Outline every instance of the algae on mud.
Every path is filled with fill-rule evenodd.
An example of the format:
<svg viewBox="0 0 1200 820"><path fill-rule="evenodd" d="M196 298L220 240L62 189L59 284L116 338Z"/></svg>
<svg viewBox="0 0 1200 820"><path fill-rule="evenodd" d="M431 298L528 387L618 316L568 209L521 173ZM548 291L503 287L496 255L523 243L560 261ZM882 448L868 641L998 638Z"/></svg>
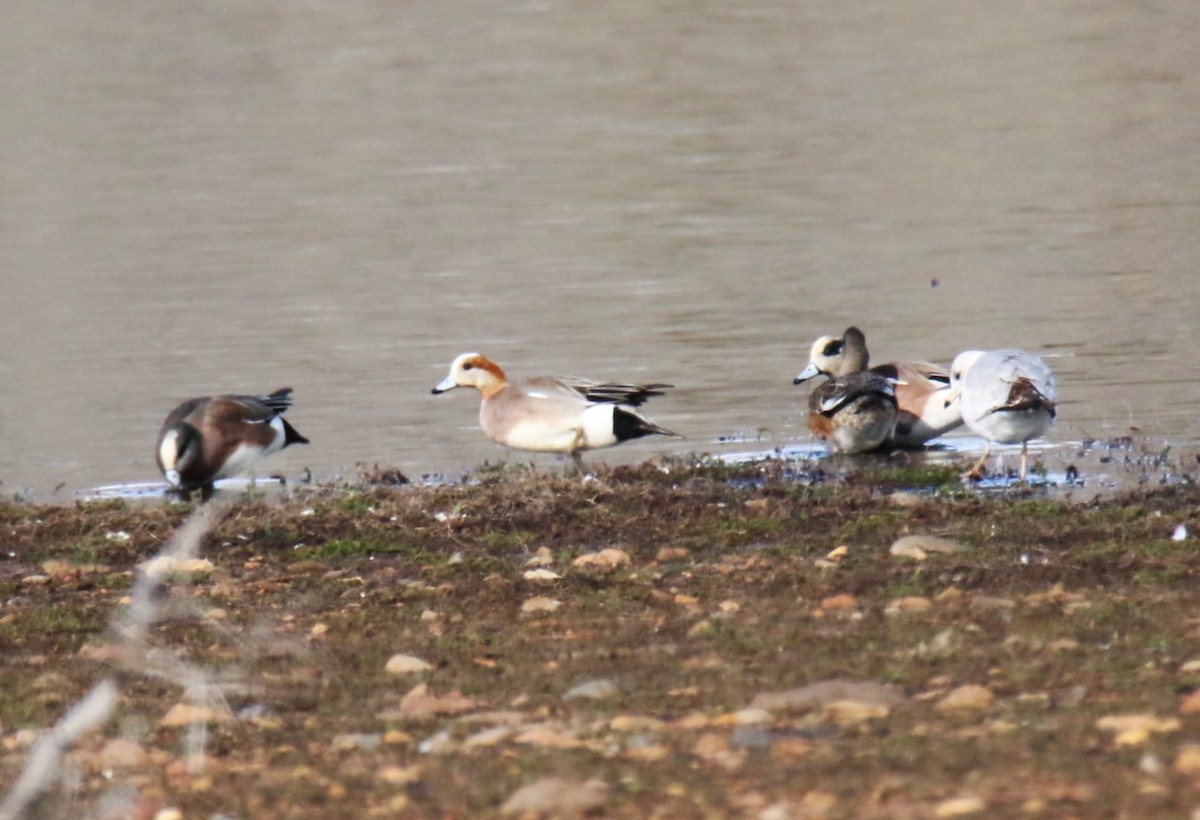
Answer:
<svg viewBox="0 0 1200 820"><path fill-rule="evenodd" d="M921 816L962 808L993 815L1184 815L1200 804L1194 746L1200 735L1194 692L1200 687L1199 554L1191 541L1170 538L1178 524L1198 533L1196 490L1180 487L1073 504L1033 490L981 497L943 476L865 471L809 487L786 481L774 465L702 467L675 464L601 470L589 481L510 469L484 473L476 484L433 487L361 485L305 488L278 503L241 499L206 540L210 572L174 582L153 647L204 666L225 688L229 709L210 723L202 772L188 769L181 729L159 722L185 696L176 682L122 671L123 700L116 720L73 752L79 791L46 799L40 817L123 793L139 809L176 806L187 816L297 817L494 815L520 789L548 777L603 784L591 809L612 816ZM102 502L63 507L0 504L0 641L6 675L0 698L0 786L16 780L29 741L116 663L108 628L139 562L151 556L189 513L186 506ZM788 703L778 697L830 680L887 687L900 697L882 704L846 698ZM917 560L888 554L891 543L907 534L941 535L965 548ZM606 548L622 550L630 564L576 565L574 558ZM397 653L429 663L431 670L400 675L386 669ZM564 698L572 689L600 680L616 684L605 698ZM560 605L522 612L522 603L540 596ZM560 577L524 576L530 566L545 566Z"/></svg>

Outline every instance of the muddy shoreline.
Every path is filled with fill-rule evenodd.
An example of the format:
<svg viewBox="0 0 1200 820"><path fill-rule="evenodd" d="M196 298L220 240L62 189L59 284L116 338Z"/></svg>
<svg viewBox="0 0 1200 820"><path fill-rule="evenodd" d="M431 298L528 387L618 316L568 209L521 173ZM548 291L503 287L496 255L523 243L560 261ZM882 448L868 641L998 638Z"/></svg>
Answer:
<svg viewBox="0 0 1200 820"><path fill-rule="evenodd" d="M415 487L383 469L350 484L290 488L278 501L238 496L202 546L204 561L168 583L145 657L163 653L202 670L213 698L181 722L196 693L134 656L109 628L140 563L156 553L189 513L187 505L98 501L68 505L0 504L0 637L7 672L0 707L0 788L16 782L32 742L98 679L114 673L123 693L115 716L70 752L77 790L51 793L34 817L116 801L137 817L176 807L187 817L469 816L580 811L608 816L891 817L968 816L1185 816L1200 803L1200 652L1196 489L1187 482L1081 501L1054 487L983 493L962 486L952 466L884 465L798 483L780 463L698 466L670 462L600 470L587 481L513 466L479 471L471 483ZM208 732L201 749L186 740L197 724Z"/></svg>

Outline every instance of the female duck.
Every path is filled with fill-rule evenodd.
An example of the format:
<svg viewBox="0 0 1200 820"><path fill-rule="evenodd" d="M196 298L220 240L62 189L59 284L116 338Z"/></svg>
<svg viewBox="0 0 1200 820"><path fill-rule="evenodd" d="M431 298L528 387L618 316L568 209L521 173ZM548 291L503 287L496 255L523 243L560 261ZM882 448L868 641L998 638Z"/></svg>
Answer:
<svg viewBox="0 0 1200 820"><path fill-rule="evenodd" d="M901 447L921 447L927 442L963 424L957 405L946 406L946 398L949 394L950 373L940 366L924 362L890 362L874 367L869 371L893 382L898 413L895 430L886 443ZM864 335L857 327L849 327L841 337L823 336L812 345L809 365L794 379L797 384L822 374L832 378L868 370L869 356Z"/></svg>

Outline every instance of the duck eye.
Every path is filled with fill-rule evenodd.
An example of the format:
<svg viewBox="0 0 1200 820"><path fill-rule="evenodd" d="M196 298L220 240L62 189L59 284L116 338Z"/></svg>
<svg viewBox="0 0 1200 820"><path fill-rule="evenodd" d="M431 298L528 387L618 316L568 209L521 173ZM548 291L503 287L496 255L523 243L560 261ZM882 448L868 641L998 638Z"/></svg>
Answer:
<svg viewBox="0 0 1200 820"><path fill-rule="evenodd" d="M823 356L833 356L839 354L842 348L843 340L835 340L827 344L827 345L823 351Z"/></svg>
<svg viewBox="0 0 1200 820"><path fill-rule="evenodd" d="M468 362L463 364L462 368L464 371L473 369L474 365L472 363Z"/></svg>

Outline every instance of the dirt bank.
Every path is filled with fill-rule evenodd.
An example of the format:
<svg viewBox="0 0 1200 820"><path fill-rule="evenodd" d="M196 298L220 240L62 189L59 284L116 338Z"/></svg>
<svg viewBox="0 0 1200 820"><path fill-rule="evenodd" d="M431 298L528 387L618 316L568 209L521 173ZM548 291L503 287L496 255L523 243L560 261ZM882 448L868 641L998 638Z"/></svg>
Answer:
<svg viewBox="0 0 1200 820"><path fill-rule="evenodd" d="M557 809L629 817L1187 816L1200 802L1200 604L1197 491L1187 486L1079 503L1033 490L980 496L944 467L875 469L813 484L791 481L778 466L647 466L602 471L589 481L503 468L456 487L387 486L385 482L298 490L281 502L238 499L203 544L204 560L170 583L149 646L130 649L106 626L121 607L138 564L155 553L190 511L187 506L108 502L60 506L0 503L0 639L5 665L0 707L0 789L16 781L35 737L101 677L115 672L123 694L113 718L70 753L78 790L43 801L41 817L96 806L103 797L141 817L175 806L187 817L471 816ZM185 693L182 664L203 676ZM941 539L895 542L908 534Z"/></svg>

